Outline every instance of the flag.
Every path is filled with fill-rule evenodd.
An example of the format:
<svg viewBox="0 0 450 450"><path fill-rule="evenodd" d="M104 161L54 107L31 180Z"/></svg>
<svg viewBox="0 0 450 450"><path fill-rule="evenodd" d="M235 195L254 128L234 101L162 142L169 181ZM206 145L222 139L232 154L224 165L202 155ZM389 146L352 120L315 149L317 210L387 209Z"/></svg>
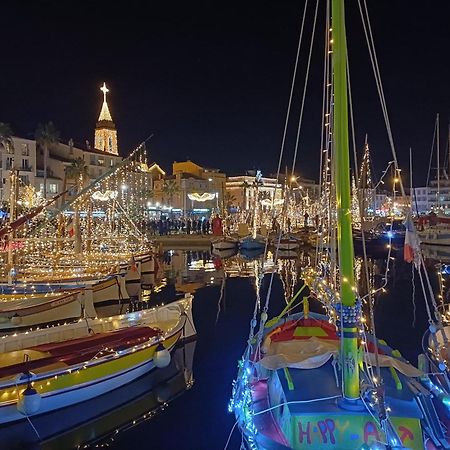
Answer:
<svg viewBox="0 0 450 450"><path fill-rule="evenodd" d="M404 254L404 260L409 263L414 263L418 267L420 263L420 250L418 237L410 214L408 216L405 222L406 232L405 231Z"/></svg>

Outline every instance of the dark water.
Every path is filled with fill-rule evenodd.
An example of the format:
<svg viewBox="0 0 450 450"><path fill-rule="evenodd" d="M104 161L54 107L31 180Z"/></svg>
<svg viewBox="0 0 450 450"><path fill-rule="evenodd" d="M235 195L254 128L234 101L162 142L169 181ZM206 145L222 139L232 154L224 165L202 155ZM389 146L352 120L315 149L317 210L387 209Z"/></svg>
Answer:
<svg viewBox="0 0 450 450"><path fill-rule="evenodd" d="M208 252L189 252L173 251L166 254L164 268L167 282L157 292L150 295L149 305L175 299L176 288L186 290L197 288L194 298L193 313L198 335L194 349L180 349L181 360L193 352L193 385L187 390L180 378L180 371L164 375L171 382L159 383L150 377L139 382L149 388L143 393L131 385L119 393L114 392L104 399L91 401L92 408L101 403L112 406L114 414L101 415L100 410L96 420L63 436L48 436L44 444L27 444L25 439L15 446L2 446L0 440L0 448L41 448L45 449L94 448L132 449L140 447L156 450L204 450L223 449L234 423L234 417L226 412L231 390L231 384L237 372L237 365L245 346L256 297L254 277L228 277L224 283L223 261L212 259ZM427 326L427 317L421 291L416 279L415 308L415 324L413 311L411 266L397 257L392 263L386 293L379 294L375 301L375 314L377 334L414 363L421 350L421 338ZM285 288L295 290L295 270L302 264L292 261L283 264L292 272L290 279L285 269L281 276L275 275L269 307L269 317L279 313L285 303ZM60 416L83 415L89 405L81 404L74 408L59 411ZM236 428L227 449L239 449L242 440ZM125 409L114 405L121 395L126 403L127 394L134 398ZM261 300L265 300L270 275L265 275L261 288ZM27 423L21 425L31 441L36 438ZM384 263L375 261L373 267L382 272ZM436 284L435 268L430 268L431 281ZM47 426L45 421L35 420L36 428ZM310 309L320 311L319 306L312 304Z"/></svg>

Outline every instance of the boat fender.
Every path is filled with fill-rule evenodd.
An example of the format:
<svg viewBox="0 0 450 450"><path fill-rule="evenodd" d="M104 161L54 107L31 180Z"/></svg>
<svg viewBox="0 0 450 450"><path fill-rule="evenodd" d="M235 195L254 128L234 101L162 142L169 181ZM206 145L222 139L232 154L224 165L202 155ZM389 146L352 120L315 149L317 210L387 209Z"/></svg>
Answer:
<svg viewBox="0 0 450 450"><path fill-rule="evenodd" d="M171 358L170 352L164 347L162 343L159 343L157 347L154 357L154 363L156 367L161 368L167 367L170 364Z"/></svg>
<svg viewBox="0 0 450 450"><path fill-rule="evenodd" d="M33 387L29 386L20 394L19 400L17 404L17 408L20 413L26 416L32 415L38 412L40 408L41 402L41 396Z"/></svg>
<svg viewBox="0 0 450 450"><path fill-rule="evenodd" d="M11 320L11 324L16 325L20 325L22 321L22 319L19 315L15 314L16 315L12 316L10 320Z"/></svg>

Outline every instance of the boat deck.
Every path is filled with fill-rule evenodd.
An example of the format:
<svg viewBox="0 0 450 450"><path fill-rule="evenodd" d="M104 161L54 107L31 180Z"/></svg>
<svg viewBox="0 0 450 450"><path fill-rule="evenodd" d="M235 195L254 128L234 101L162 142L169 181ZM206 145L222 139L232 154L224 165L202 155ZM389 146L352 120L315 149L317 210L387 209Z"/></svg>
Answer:
<svg viewBox="0 0 450 450"><path fill-rule="evenodd" d="M97 356L102 352L113 352L123 350L141 344L163 333L159 328L153 327L141 326L137 327L130 327L112 332L100 333L84 337L61 342L55 342L39 345L28 349L0 354L0 379L10 378L15 375L23 373L28 370L36 373L40 373L55 369L67 367L89 360ZM26 355L30 357L29 361L23 362Z"/></svg>

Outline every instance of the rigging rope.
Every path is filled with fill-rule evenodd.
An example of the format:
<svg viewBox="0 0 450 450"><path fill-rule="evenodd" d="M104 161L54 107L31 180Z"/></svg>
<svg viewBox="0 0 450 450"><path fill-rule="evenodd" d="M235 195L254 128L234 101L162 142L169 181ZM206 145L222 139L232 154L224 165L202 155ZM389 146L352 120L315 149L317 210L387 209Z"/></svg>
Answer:
<svg viewBox="0 0 450 450"><path fill-rule="evenodd" d="M309 77L310 66L314 40L317 17L318 7L319 1L317 0L316 3L314 19L309 51L305 81L303 88L302 100L297 130L296 141L293 159L291 171L291 176L293 176L296 163L300 135L301 127L303 116L305 100L307 88Z"/></svg>

